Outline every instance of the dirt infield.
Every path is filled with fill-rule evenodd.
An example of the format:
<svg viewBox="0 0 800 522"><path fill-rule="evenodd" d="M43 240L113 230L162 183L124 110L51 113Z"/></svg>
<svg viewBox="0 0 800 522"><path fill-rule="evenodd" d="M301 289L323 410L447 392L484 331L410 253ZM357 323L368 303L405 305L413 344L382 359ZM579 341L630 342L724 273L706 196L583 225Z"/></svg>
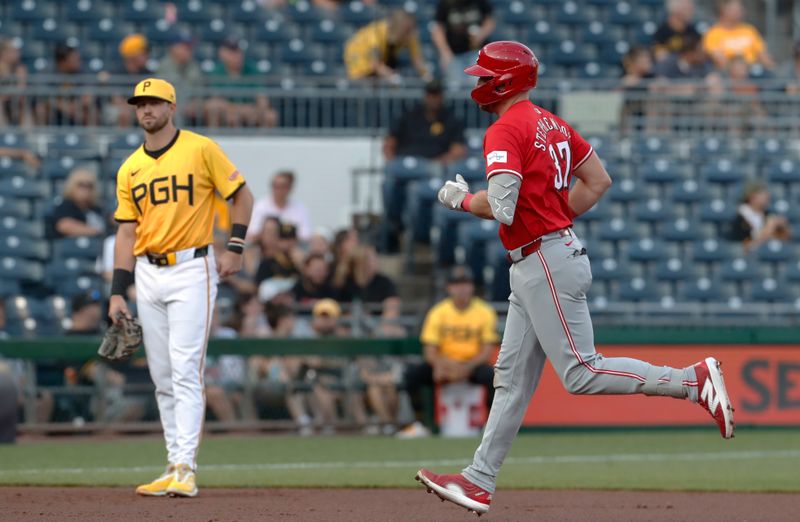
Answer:
<svg viewBox="0 0 800 522"><path fill-rule="evenodd" d="M0 504L5 521L41 520L122 521L146 520L151 521L212 521L216 522L266 520L311 521L452 521L476 520L475 516L449 503L444 503L421 490L375 489L371 490L319 489L225 489L205 488L196 499L142 498L134 496L132 488L0 488ZM800 495L782 494L644 492L570 491L506 491L499 492L491 511L480 521L572 521L581 520L604 521L731 521L797 520L797 512L800 507Z"/></svg>

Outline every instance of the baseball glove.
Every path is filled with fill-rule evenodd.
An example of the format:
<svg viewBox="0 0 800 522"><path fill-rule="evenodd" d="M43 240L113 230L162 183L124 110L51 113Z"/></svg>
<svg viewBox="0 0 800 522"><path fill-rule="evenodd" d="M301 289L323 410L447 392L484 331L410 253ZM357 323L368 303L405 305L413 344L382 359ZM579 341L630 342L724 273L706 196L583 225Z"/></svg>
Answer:
<svg viewBox="0 0 800 522"><path fill-rule="evenodd" d="M138 319L128 319L123 313L117 314L117 323L110 326L106 332L98 352L101 357L109 361L124 361L130 358L139 348L142 342L142 329Z"/></svg>

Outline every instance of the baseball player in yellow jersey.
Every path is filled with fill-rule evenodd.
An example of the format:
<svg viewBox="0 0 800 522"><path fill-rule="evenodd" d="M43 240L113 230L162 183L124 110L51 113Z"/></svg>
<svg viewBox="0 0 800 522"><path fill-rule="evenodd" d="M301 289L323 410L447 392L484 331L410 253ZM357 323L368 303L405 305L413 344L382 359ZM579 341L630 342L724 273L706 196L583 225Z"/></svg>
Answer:
<svg viewBox="0 0 800 522"><path fill-rule="evenodd" d="M137 120L145 132L144 142L121 166L117 175L117 207L114 218L120 223L116 238L109 316L116 322L118 313L131 317L124 298L126 288L135 281L138 314L142 325L147 361L156 389L156 396L167 448L168 464L166 472L152 482L138 487L136 493L149 496L195 496L197 492L194 473L205 411L203 374L206 348L219 279L240 272L246 227L251 217L253 198L242 176L217 144L204 136L174 128L173 117L177 106L174 87L166 81L150 78L138 83L129 103L136 106ZM212 250L215 193L232 202L231 216L232 228L227 251L216 261Z"/></svg>

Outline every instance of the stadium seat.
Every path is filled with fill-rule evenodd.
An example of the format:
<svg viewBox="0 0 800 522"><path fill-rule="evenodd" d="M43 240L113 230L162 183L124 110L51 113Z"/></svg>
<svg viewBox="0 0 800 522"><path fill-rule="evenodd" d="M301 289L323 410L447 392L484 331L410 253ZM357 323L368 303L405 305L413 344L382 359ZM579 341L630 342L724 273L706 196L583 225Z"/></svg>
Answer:
<svg viewBox="0 0 800 522"><path fill-rule="evenodd" d="M47 259L49 252L48 244L45 241L24 236L7 234L0 238L0 243L4 255L21 258L38 259L42 260ZM5 218L9 220L15 218Z"/></svg>
<svg viewBox="0 0 800 522"><path fill-rule="evenodd" d="M2 157L0 160L0 178L9 178L16 175L27 174L29 168L21 161L12 159L8 157Z"/></svg>
<svg viewBox="0 0 800 522"><path fill-rule="evenodd" d="M621 300L631 302L656 301L660 295L658 288L653 282L641 277L635 277L631 278L627 278L620 283L618 291L618 296Z"/></svg>
<svg viewBox="0 0 800 522"><path fill-rule="evenodd" d="M58 157L63 154L69 154L74 157L79 158L99 158L99 148L86 133L69 132L69 133L58 135L48 146L48 152Z"/></svg>
<svg viewBox="0 0 800 522"><path fill-rule="evenodd" d="M666 249L662 242L649 238L643 238L631 243L628 247L628 260L638 262L653 262L658 261L666 257Z"/></svg>
<svg viewBox="0 0 800 522"><path fill-rule="evenodd" d="M380 12L373 6L366 5L362 2L358 0L354 0L339 9L339 15L343 22L357 26L362 26L382 18Z"/></svg>
<svg viewBox="0 0 800 522"><path fill-rule="evenodd" d="M779 161L775 162L768 165L765 170L767 178L770 182L786 184L794 184L800 181L800 164L792 159L785 158Z"/></svg>
<svg viewBox="0 0 800 522"><path fill-rule="evenodd" d="M280 44L288 41L296 37L296 30L290 24L282 23L278 18L271 18L262 22L257 28L255 32L255 41L266 42L276 44Z"/></svg>
<svg viewBox="0 0 800 522"><path fill-rule="evenodd" d="M164 9L161 3L154 0L135 0L131 2L123 2L120 8L119 19L144 24L154 23L158 20L164 18Z"/></svg>
<svg viewBox="0 0 800 522"><path fill-rule="evenodd" d="M592 261L592 276L595 281L613 281L617 282L629 278L630 272L626 263L620 261L613 257L607 257L598 259ZM588 253L592 257L592 250Z"/></svg>
<svg viewBox="0 0 800 522"><path fill-rule="evenodd" d="M658 223L672 220L674 217L674 211L671 205L664 203L662 199L652 198L645 201L641 201L635 204L633 212L635 219L641 222Z"/></svg>
<svg viewBox="0 0 800 522"><path fill-rule="evenodd" d="M90 22L96 22L105 17L113 16L113 14L105 2L94 0L69 0L65 8L66 19L81 23L85 25Z"/></svg>
<svg viewBox="0 0 800 522"><path fill-rule="evenodd" d="M56 286L56 293L67 298L71 298L77 295L84 294L91 291L96 291L101 292L103 289L103 280L98 276L83 275L76 278L71 278L58 282Z"/></svg>
<svg viewBox="0 0 800 522"><path fill-rule="evenodd" d="M39 220L32 221L20 219L12 216L5 216L0 219L0 236L4 237L14 235L25 238L40 239L44 237L44 224Z"/></svg>
<svg viewBox="0 0 800 522"><path fill-rule="evenodd" d="M670 141L657 136L646 136L634 140L631 144L631 152L633 156L643 158L663 156L670 156L674 154L674 149Z"/></svg>
<svg viewBox="0 0 800 522"><path fill-rule="evenodd" d="M326 17L326 12L314 6L308 0L299 0L299 1L292 3L287 7L286 12L287 18L298 24L313 24Z"/></svg>
<svg viewBox="0 0 800 522"><path fill-rule="evenodd" d="M750 294L751 299L758 302L782 302L787 301L790 297L788 286L783 280L772 278L765 278L753 283Z"/></svg>
<svg viewBox="0 0 800 522"><path fill-rule="evenodd" d="M744 180L746 176L744 168L739 164L727 158L722 158L708 165L701 170L701 178L713 183L727 184L738 183Z"/></svg>
<svg viewBox="0 0 800 522"><path fill-rule="evenodd" d="M10 216L18 218L29 218L31 215L31 202L24 200L19 200L4 196L0 196L0 216Z"/></svg>
<svg viewBox="0 0 800 522"><path fill-rule="evenodd" d="M63 180L67 178L72 169L76 167L77 163L75 159L71 156L63 155L51 155L43 164L43 173L46 178L53 180Z"/></svg>
<svg viewBox="0 0 800 522"><path fill-rule="evenodd" d="M15 149L29 149L30 147L28 140L24 134L10 130L6 130L4 131L0 131L0 146Z"/></svg>
<svg viewBox="0 0 800 522"><path fill-rule="evenodd" d="M756 140L756 147L753 152L756 159L761 163L769 163L786 155L786 147L784 141L774 138Z"/></svg>
<svg viewBox="0 0 800 522"><path fill-rule="evenodd" d="M323 44L334 45L342 45L352 33L346 26L337 23L330 19L323 19L314 25L311 35L312 41Z"/></svg>
<svg viewBox="0 0 800 522"><path fill-rule="evenodd" d="M627 178L618 180L612 185L607 194L607 196L610 201L623 203L634 202L642 199L644 195L641 189L633 179Z"/></svg>
<svg viewBox="0 0 800 522"><path fill-rule="evenodd" d="M710 192L707 186L693 179L689 179L675 185L672 195L672 200L678 203L693 204L710 200L711 199Z"/></svg>
<svg viewBox="0 0 800 522"><path fill-rule="evenodd" d="M637 234L634 228L627 219L619 218L614 218L609 221L601 224L597 232L598 238L605 241L631 241L638 238Z"/></svg>
<svg viewBox="0 0 800 522"><path fill-rule="evenodd" d="M486 246L486 253L487 265L484 276L487 298L494 302L505 301L508 299L510 292L509 264L506 257L506 251L500 242L489 242Z"/></svg>
<svg viewBox="0 0 800 522"><path fill-rule="evenodd" d="M732 257L732 247L726 242L715 239L703 239L701 240L695 240L692 247L692 257L695 262L703 262L707 263L712 262L722 262Z"/></svg>
<svg viewBox="0 0 800 522"><path fill-rule="evenodd" d="M444 265L452 265L455 261L455 249L457 245L458 226L474 218L471 214L464 212L454 212L445 208L440 205L436 205L433 211L432 226L430 234L434 257L437 263Z"/></svg>
<svg viewBox="0 0 800 522"><path fill-rule="evenodd" d="M568 0L563 2L557 11L555 16L555 20L558 24L581 26L585 26L589 24L591 13L588 13L586 7L573 0Z"/></svg>
<svg viewBox="0 0 800 522"><path fill-rule="evenodd" d="M635 2L630 2L622 0L617 2L611 9L608 20L610 24L622 26L631 26L641 24L642 19L635 7Z"/></svg>
<svg viewBox="0 0 800 522"><path fill-rule="evenodd" d="M455 250L455 263L470 266L478 283L483 285L483 267L487 265L486 252L486 245L497 240L498 236L498 222L489 220L479 220L470 222L464 222L459 225Z"/></svg>
<svg viewBox="0 0 800 522"><path fill-rule="evenodd" d="M42 21L47 18L53 18L58 15L56 7L53 3L39 0L19 0L16 2L9 2L8 7L9 19L30 24Z"/></svg>
<svg viewBox="0 0 800 522"><path fill-rule="evenodd" d="M549 59L554 65L569 66L580 66L594 59L595 58L593 49L586 45L578 44L572 40L564 40L555 47L549 55Z"/></svg>
<svg viewBox="0 0 800 522"><path fill-rule="evenodd" d="M752 281L760 277L760 272L755 262L746 258L736 257L735 258L723 261L719 273L722 280L728 282L741 282Z"/></svg>
<svg viewBox="0 0 800 522"><path fill-rule="evenodd" d="M716 280L706 277L701 277L694 280L685 281L681 286L678 294L680 298L690 301L711 302L717 302L723 299L724 293L721 284Z"/></svg>
<svg viewBox="0 0 800 522"><path fill-rule="evenodd" d="M672 184L677 182L682 178L680 168L678 164L668 158L657 158L647 162L641 167L640 172L643 180L651 183L668 184Z"/></svg>
<svg viewBox="0 0 800 522"><path fill-rule="evenodd" d="M92 259L80 258L67 258L63 259L59 258L54 260L45 266L44 275L45 282L51 286L56 286L57 283L65 279L72 278L83 275L96 275L96 261Z"/></svg>
<svg viewBox="0 0 800 522"><path fill-rule="evenodd" d="M111 45L116 45L126 36L135 31L134 26L127 22L117 21L113 18L103 18L91 24L86 33L88 39L92 41L105 42Z"/></svg>
<svg viewBox="0 0 800 522"><path fill-rule="evenodd" d="M482 156L475 157L473 156L451 164L448 170L448 179L454 178L456 174L461 174L467 182L479 181L482 182L486 180L486 171L485 162Z"/></svg>
<svg viewBox="0 0 800 522"><path fill-rule="evenodd" d="M214 2L202 0L189 0L178 4L177 17L179 21L195 25L201 25L208 24L211 20L224 18L225 14L220 5Z"/></svg>
<svg viewBox="0 0 800 522"><path fill-rule="evenodd" d="M580 36L581 42L604 46L613 45L614 42L624 37L621 32L606 25L601 21L597 20L593 20L584 26Z"/></svg>
<svg viewBox="0 0 800 522"><path fill-rule="evenodd" d="M256 0L233 0L228 6L228 10L232 21L239 23L246 23L263 22L267 17L272 16L274 17L276 12L272 10L269 12L260 6Z"/></svg>
<svg viewBox="0 0 800 522"><path fill-rule="evenodd" d="M102 252L103 241L99 238L83 237L68 238L58 239L53 242L53 254L56 259L78 258L87 259L96 259Z"/></svg>
<svg viewBox="0 0 800 522"><path fill-rule="evenodd" d="M736 156L735 151L731 147L729 139L716 137L712 137L702 138L695 141L693 147L692 154L700 163L706 163L720 157L731 158Z"/></svg>
<svg viewBox="0 0 800 522"><path fill-rule="evenodd" d="M2 258L0 258L0 279L18 281L38 282L42 280L43 276L43 269L41 263L27 259L13 257L7 253L4 248Z"/></svg>
<svg viewBox="0 0 800 522"><path fill-rule="evenodd" d="M759 261L766 263L782 264L797 258L796 251L789 243L775 239L762 243L756 250L756 255Z"/></svg>
<svg viewBox="0 0 800 522"><path fill-rule="evenodd" d="M661 228L660 236L667 241L682 242L692 241L700 236L700 224L683 217L681 217L669 221L663 224Z"/></svg>
<svg viewBox="0 0 800 522"><path fill-rule="evenodd" d="M2 265L2 259L0 259L0 299L6 299L11 296L19 294L21 290L18 280L3 279L2 272L3 274Z"/></svg>
<svg viewBox="0 0 800 522"><path fill-rule="evenodd" d="M409 183L407 189L407 198L408 205L402 216L406 232L411 243L430 243L430 230L432 223L432 216L434 205L438 204L437 195L442 183L438 178Z"/></svg>
<svg viewBox="0 0 800 522"><path fill-rule="evenodd" d="M694 269L691 263L687 260L676 257L672 257L661 260L658 264L655 271L655 277L660 281L678 282L697 278Z"/></svg>
<svg viewBox="0 0 800 522"><path fill-rule="evenodd" d="M279 54L282 61L290 65L301 64L306 64L318 59L322 58L322 54L317 47L312 44L308 44L299 38L293 38L280 47Z"/></svg>

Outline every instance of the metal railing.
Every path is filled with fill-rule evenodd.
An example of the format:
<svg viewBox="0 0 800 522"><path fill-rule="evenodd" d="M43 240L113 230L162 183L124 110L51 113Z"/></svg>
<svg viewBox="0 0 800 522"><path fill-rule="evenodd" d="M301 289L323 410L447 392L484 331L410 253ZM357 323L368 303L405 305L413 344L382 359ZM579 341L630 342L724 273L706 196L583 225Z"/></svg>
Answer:
<svg viewBox="0 0 800 522"><path fill-rule="evenodd" d="M275 132L283 134L372 134L388 127L400 116L422 100L424 91L420 82L410 80L400 86L355 82L340 79L280 78L265 76L248 81L248 85L183 86L179 88L179 123L197 128L234 128L236 132ZM624 135L642 132L679 135L712 133L742 136L756 134L797 135L800 110L797 82L773 78L740 82L668 82L660 81L644 82L632 88L621 89L618 80L550 79L544 78L531 97L546 109L559 112L566 97L581 91L584 95L617 93L621 100L618 116L609 128ZM9 126L134 127L136 123L132 108L125 103L135 81L127 76L73 76L33 75L25 86L0 84L0 99L7 100L0 112L0 123ZM494 118L481 110L472 102L467 91L445 93L445 103L468 128L486 128ZM228 121L218 113L225 113L226 104L248 105L257 117Z"/></svg>

